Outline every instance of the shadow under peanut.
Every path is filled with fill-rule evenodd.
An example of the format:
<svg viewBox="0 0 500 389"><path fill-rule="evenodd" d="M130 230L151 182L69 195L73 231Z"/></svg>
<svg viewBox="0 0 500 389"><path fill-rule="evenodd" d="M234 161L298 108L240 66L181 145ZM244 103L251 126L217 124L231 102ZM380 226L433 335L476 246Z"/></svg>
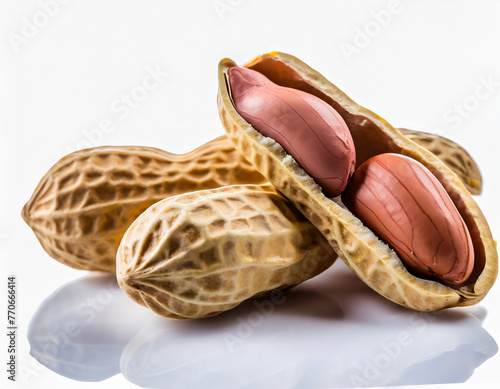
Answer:
<svg viewBox="0 0 500 389"><path fill-rule="evenodd" d="M126 378L138 385L150 388L193 388L206 387L229 388L285 388L360 387L465 382L472 374L474 369L497 352L496 342L482 327L479 318L484 318L486 312L480 307L454 309L433 313L415 312L396 305L379 296L353 275L342 262L338 261L333 267L318 277L282 294L246 302L233 310L214 318L191 321L172 321L159 318L154 320L133 339L123 351L120 363L122 371Z"/></svg>
<svg viewBox="0 0 500 389"><path fill-rule="evenodd" d="M58 374L79 381L101 381L119 373L119 360L123 349L134 335L155 316L152 312L132 302L119 288L114 275L104 274L93 274L68 283L53 292L40 306L30 321L28 332L28 338L31 348L30 353L39 362Z"/></svg>
<svg viewBox="0 0 500 389"><path fill-rule="evenodd" d="M290 290L245 302L233 310L212 318L196 320L177 320L161 318L132 302L119 288L112 275L91 275L69 283L58 289L43 302L31 320L28 335L32 354L38 361L59 374L79 381L99 381L121 372L130 381L142 387L157 388L195 388L206 387L229 388L291 388L356 387L465 382L472 374L474 369L497 352L496 342L480 325L486 313L481 307L453 309L435 313L415 312L398 306L382 298L364 284L339 260L323 274Z"/></svg>

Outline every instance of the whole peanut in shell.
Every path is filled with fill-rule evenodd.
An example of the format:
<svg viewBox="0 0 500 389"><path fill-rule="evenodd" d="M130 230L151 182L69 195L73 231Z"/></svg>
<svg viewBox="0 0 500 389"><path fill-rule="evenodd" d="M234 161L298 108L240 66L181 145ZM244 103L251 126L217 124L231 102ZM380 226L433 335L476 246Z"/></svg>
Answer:
<svg viewBox="0 0 500 389"><path fill-rule="evenodd" d="M236 306L245 300L298 284L324 271L335 261L336 255L318 230L301 215L289 201L269 185L230 186L188 193L168 198L153 205L137 218L124 235L117 253L117 278L120 286L133 300L151 309L159 315L172 318L199 318L217 315Z"/></svg>
<svg viewBox="0 0 500 389"><path fill-rule="evenodd" d="M268 181L254 169L234 147L226 137L220 137L186 154L177 155L153 148L133 146L107 146L77 151L63 158L52 167L41 180L22 212L23 218L32 229L46 252L56 260L73 268L85 270L115 271L116 251L123 235L132 222L152 204L167 197L192 191L236 184L263 184Z"/></svg>

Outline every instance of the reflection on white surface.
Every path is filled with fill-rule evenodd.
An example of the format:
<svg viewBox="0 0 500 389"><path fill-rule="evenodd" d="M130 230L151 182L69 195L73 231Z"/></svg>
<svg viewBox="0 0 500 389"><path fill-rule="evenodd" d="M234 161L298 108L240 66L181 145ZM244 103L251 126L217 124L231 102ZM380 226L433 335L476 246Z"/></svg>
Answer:
<svg viewBox="0 0 500 389"><path fill-rule="evenodd" d="M100 381L119 373L119 361L122 350L133 336L153 318L154 314L132 302L119 288L114 275L100 274L85 277L69 283L58 289L43 302L31 320L28 332L28 337L31 347L31 355L48 368L61 375L80 381Z"/></svg>
<svg viewBox="0 0 500 389"><path fill-rule="evenodd" d="M128 380L142 387L155 388L197 388L206 387L229 388L299 388L354 387L465 382L472 374L474 369L497 352L496 341L480 326L486 312L479 307L454 309L433 313L413 312L387 301L368 288L351 273L340 260L327 272L285 294L246 302L233 310L214 318L198 320L171 320L158 317L131 302L109 278L87 277L63 287L46 300L32 320L29 335L33 355L52 370L78 380L94 381L103 379L121 371ZM84 314L88 297L101 294L104 286L113 297L89 324L85 324L91 313ZM52 335L76 322L81 331L53 356L49 350L58 344Z"/></svg>

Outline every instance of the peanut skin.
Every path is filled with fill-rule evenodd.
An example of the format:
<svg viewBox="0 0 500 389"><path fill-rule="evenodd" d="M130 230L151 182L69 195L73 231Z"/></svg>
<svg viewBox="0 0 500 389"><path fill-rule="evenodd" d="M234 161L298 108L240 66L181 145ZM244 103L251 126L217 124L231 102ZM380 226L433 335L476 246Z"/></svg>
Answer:
<svg viewBox="0 0 500 389"><path fill-rule="evenodd" d="M450 286L459 286L465 283L472 273L474 262L474 252L469 232L463 220L449 196L438 180L420 163L408 157L396 154L381 154L366 161L356 170L348 187L342 195L342 200L349 210L395 250L407 268L417 276L440 281Z"/></svg>
<svg viewBox="0 0 500 389"><path fill-rule="evenodd" d="M345 188L355 169L356 154L354 144L348 128L341 116L328 104L315 96L297 89L281 87L275 84L263 75L253 70L235 66L228 69L228 75L232 96L237 112L260 133L277 141L315 180L322 188L326 196L338 196Z"/></svg>

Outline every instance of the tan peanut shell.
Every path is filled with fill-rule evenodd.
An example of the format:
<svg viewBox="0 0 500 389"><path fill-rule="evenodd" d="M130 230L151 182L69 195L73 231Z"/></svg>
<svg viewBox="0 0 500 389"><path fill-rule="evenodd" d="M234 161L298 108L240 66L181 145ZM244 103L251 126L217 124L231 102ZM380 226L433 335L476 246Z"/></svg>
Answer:
<svg viewBox="0 0 500 389"><path fill-rule="evenodd" d="M397 128L400 132L416 143L425 148L442 160L449 168L457 174L471 194L476 195L481 194L482 188L482 179L480 171L478 167L470 155L465 149L455 142L445 137L434 134L401 128Z"/></svg>
<svg viewBox="0 0 500 389"><path fill-rule="evenodd" d="M498 270L498 253L488 225L481 211L458 176L435 155L410 139L374 113L358 105L319 73L291 55L275 52L257 58L244 66L258 71L279 85L296 88L313 94L332 105L347 123L353 137L356 148L358 166L372 156L383 153L397 153L409 156L425 165L438 179L449 194L464 220L472 237L475 255L475 262L472 283L455 290L437 282L421 279L410 274L395 253L344 206L339 197L327 199L315 182L281 146L272 139L264 137L249 125L234 109L225 76L227 69L237 64L227 58L220 61L218 74L219 88L218 99L219 115L229 137L246 158L320 230L337 253L356 274L370 287L387 298L401 305L417 310L430 311L448 307L474 304L481 300L492 286L496 278Z"/></svg>
<svg viewBox="0 0 500 389"><path fill-rule="evenodd" d="M123 235L132 222L152 204L169 196L192 191L236 184L263 184L267 182L235 148L226 137L220 137L188 153L176 155L155 148L134 146L98 147L75 152L63 158L52 167L41 180L22 212L23 218L33 231L47 253L60 262L73 268L85 270L115 271L116 251Z"/></svg>
<svg viewBox="0 0 500 389"><path fill-rule="evenodd" d="M199 318L217 315L236 306L245 300L300 283L327 269L336 259L336 255L319 231L285 198L269 185L230 186L194 192L167 198L148 208L130 227L125 234L117 252L117 278L120 286L133 300L151 309L159 315L172 318Z"/></svg>

